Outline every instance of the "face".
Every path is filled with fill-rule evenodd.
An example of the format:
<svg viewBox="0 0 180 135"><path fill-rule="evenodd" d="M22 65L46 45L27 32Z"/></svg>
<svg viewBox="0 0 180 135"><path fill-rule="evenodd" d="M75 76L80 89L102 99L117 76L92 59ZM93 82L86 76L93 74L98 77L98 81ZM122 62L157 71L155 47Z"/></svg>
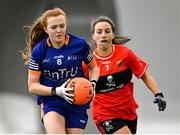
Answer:
<svg viewBox="0 0 180 135"><path fill-rule="evenodd" d="M59 16L52 17L48 17L46 21L47 21L47 27L45 29L46 33L48 34L52 44L55 45L59 45L60 43L60 45L64 44L66 31L67 26L66 24L65 17L63 15L59 15Z"/></svg>
<svg viewBox="0 0 180 135"><path fill-rule="evenodd" d="M92 37L95 42L97 46L97 48L102 49L107 49L111 47L112 45L112 39L114 38L114 34L112 30L111 25L107 22L100 22L96 24L94 28L94 32L92 36Z"/></svg>

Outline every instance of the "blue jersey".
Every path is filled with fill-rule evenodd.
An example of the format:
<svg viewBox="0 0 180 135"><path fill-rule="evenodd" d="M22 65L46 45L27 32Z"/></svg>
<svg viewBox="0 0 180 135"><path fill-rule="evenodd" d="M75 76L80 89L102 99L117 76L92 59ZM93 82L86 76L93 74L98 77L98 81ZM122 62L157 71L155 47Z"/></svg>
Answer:
<svg viewBox="0 0 180 135"><path fill-rule="evenodd" d="M66 41L68 40L61 48L57 49L48 44L48 39L46 38L44 39L40 42L33 48L29 64L29 70L37 71L41 71L40 82L41 84L46 86L53 87L57 87L64 83L64 82L70 78L77 77L84 77L84 74L82 66L82 61L87 64L91 62L93 58L92 53L90 47L86 42L84 39L77 37L73 35L67 34L66 37ZM39 105L41 101L47 102L46 101L54 104L56 103L60 105L64 104L65 105L70 104L62 98L61 97L53 96L37 96L37 101ZM82 106L78 106L81 107L89 107L89 105L84 105ZM71 106L75 106L77 105L73 105Z"/></svg>

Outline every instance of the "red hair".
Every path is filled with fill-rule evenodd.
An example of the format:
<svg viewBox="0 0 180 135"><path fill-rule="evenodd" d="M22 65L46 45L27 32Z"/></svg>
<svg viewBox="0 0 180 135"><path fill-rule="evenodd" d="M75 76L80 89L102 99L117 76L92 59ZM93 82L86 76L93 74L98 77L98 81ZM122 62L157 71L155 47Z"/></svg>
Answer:
<svg viewBox="0 0 180 135"><path fill-rule="evenodd" d="M66 23L67 25L67 18L65 13L62 9L58 8L53 8L55 9L50 9L44 12L40 17L35 20L32 26L28 27L29 28L30 28L29 36L28 38L27 45L25 49L22 53L23 58L25 61L26 66L29 62L29 59L31 55L31 52L35 45L41 41L43 39L48 36L46 32L44 31L44 28L48 27L47 26L47 18L50 17L54 16L63 15L65 17Z"/></svg>

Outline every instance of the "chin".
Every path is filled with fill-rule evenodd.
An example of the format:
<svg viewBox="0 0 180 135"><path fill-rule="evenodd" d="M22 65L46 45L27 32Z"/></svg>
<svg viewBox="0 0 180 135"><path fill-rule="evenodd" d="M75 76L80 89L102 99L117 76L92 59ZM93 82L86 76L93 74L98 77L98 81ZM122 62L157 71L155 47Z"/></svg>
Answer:
<svg viewBox="0 0 180 135"><path fill-rule="evenodd" d="M64 41L62 39L58 39L54 41L58 43L60 43Z"/></svg>
<svg viewBox="0 0 180 135"><path fill-rule="evenodd" d="M106 47L110 44L106 43L100 43L99 45L103 47Z"/></svg>

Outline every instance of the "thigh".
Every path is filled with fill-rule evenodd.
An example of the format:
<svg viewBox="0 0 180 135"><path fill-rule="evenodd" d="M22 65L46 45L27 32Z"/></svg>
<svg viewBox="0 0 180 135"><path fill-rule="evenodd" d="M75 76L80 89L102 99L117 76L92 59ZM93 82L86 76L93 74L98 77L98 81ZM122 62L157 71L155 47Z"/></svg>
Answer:
<svg viewBox="0 0 180 135"><path fill-rule="evenodd" d="M82 134L83 133L83 129L79 128L66 128L66 133L69 134Z"/></svg>
<svg viewBox="0 0 180 135"><path fill-rule="evenodd" d="M48 104L41 103L41 115L42 115L41 117L45 127L47 133L52 133L52 134L54 133L65 134L65 109L63 108L58 107L54 106L52 106Z"/></svg>
<svg viewBox="0 0 180 135"><path fill-rule="evenodd" d="M65 134L65 121L64 117L56 112L51 111L47 113L46 113L43 119L45 128L47 133L50 134Z"/></svg>

